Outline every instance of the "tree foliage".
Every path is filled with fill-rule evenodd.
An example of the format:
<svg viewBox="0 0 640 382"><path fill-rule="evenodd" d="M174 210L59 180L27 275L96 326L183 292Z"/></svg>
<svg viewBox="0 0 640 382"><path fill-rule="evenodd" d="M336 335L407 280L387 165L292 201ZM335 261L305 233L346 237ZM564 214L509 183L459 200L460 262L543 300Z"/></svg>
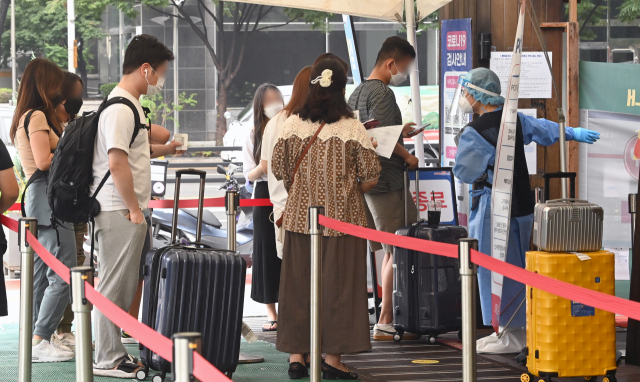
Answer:
<svg viewBox="0 0 640 382"><path fill-rule="evenodd" d="M640 0L626 0L619 8L620 12L618 17L621 21L628 22L632 21L640 17Z"/></svg>
<svg viewBox="0 0 640 382"><path fill-rule="evenodd" d="M580 25L580 39L583 41L590 41L596 39L596 34L590 27L606 26L607 13L607 0L582 0L578 5L578 21ZM623 22L630 22L640 17L640 0L625 0L618 9L619 11L617 16L613 13L614 9L610 9L610 16L612 19L616 18ZM569 11L568 3L565 7L565 14L568 15Z"/></svg>
<svg viewBox="0 0 640 382"><path fill-rule="evenodd" d="M179 125L173 116L173 111L182 111L185 105L194 106L197 104L197 100L194 98L198 93L191 93L189 97L186 96L186 92L180 92L179 95L178 104L175 106L173 101L164 102L165 101L161 92L153 96L144 96L141 100L142 106L149 108L150 112L148 116L152 123L165 127L167 119L168 120L174 121L175 125L179 127Z"/></svg>
<svg viewBox="0 0 640 382"><path fill-rule="evenodd" d="M311 24L313 28L326 28L325 19L332 16L330 13L286 8L284 14L286 19L282 23L265 25L260 23L274 11L275 7L256 4L231 2L214 0L186 0L179 2L172 0L140 0L142 4L147 6L159 13L172 18L176 17L189 25L193 33L200 38L213 62L218 74L218 92L216 140L220 144L226 131L226 121L224 114L227 108L229 88L236 77L245 56L245 51L247 40L260 31L286 25L294 21L304 21ZM213 40L213 29L217 30L217 45ZM232 28L225 27L224 23L232 23ZM173 11L177 11L177 16Z"/></svg>

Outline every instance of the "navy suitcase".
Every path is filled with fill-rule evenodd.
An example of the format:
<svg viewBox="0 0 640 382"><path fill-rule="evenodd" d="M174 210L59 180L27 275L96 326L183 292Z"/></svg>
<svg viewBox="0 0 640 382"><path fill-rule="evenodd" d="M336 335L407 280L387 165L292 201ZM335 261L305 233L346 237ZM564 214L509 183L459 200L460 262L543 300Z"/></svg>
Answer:
<svg viewBox="0 0 640 382"><path fill-rule="evenodd" d="M171 245L148 253L145 263L144 276L143 323L168 338L179 332L200 332L202 336L202 356L218 369L230 377L237 367L240 347L246 272L246 262L235 252L210 249L200 245L192 246ZM164 380L166 373L171 372L171 364L150 350L141 345L141 358L145 366L161 372L159 379ZM176 190L175 201L179 200L179 189L182 174L200 175L201 185L198 224L200 228L203 204L205 172L196 170L181 170L176 172ZM177 209L174 205L174 218L173 227L176 227ZM172 242L175 242L175 232L172 232ZM200 232L196 236L199 241Z"/></svg>
<svg viewBox="0 0 640 382"><path fill-rule="evenodd" d="M404 332L409 332L428 336L428 342L434 343L439 334L461 329L461 289L457 259L439 256L427 253L414 251L398 247L393 251L394 270L393 317L394 327L398 333L394 340L400 341ZM419 222L413 225L399 229L395 234L411 237L452 244L458 244L459 239L467 237L467 232L464 227L439 225L431 226L425 222Z"/></svg>
<svg viewBox="0 0 640 382"><path fill-rule="evenodd" d="M428 335L427 341L434 344L439 334L461 329L461 290L459 270L456 259L395 247L393 259L394 280L393 305L393 323L397 333L393 340L400 341L405 332L423 335ZM467 237L467 230L462 226L431 224L420 219L417 223L399 229L396 233L398 235L457 245L460 239ZM418 207L418 216L420 216L419 203L415 203ZM416 186L416 196L421 194Z"/></svg>

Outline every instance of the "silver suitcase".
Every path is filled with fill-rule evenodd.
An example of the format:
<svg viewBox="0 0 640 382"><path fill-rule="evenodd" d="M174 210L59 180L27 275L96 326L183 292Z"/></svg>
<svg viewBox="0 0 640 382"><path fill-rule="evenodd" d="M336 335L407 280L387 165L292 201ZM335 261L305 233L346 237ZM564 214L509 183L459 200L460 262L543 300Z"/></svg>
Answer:
<svg viewBox="0 0 640 382"><path fill-rule="evenodd" d="M597 205L584 200L572 199L558 199L536 204L534 214L533 244L541 251L554 252L591 252L598 251L602 248L603 226L603 208Z"/></svg>

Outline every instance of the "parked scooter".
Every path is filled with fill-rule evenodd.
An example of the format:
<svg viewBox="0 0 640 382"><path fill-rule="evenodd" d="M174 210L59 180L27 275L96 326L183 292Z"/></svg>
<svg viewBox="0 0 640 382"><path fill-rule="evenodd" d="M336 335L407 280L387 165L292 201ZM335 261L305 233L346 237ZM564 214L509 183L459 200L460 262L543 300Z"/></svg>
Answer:
<svg viewBox="0 0 640 382"><path fill-rule="evenodd" d="M253 244L253 226L252 213L253 207L240 207L236 216L236 231L237 251L241 254L252 254ZM210 210L204 209L203 214L202 236L200 242L216 249L227 249L227 230L222 228L222 224ZM173 218L173 209L154 209L152 216L154 248L161 248L169 245ZM192 209L180 209L178 217L177 237L179 242L187 244L195 240L197 221L197 208ZM227 169L218 164L216 171L226 177L225 183L218 188L222 190L237 190L241 199L251 199L251 193L246 186L239 187L237 179L234 174L241 170L240 166L230 164ZM241 214L245 217L240 221Z"/></svg>

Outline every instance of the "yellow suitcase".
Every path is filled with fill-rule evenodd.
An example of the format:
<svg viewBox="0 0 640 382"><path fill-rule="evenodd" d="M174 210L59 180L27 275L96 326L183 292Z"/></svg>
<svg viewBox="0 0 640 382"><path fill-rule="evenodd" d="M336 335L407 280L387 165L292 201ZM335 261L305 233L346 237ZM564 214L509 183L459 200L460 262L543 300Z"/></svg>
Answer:
<svg viewBox="0 0 640 382"><path fill-rule="evenodd" d="M596 376L605 376L601 382L616 382L616 335L614 314L559 297L547 292L527 286L527 366L530 373L542 378L538 381L550 382L552 378L581 377L593 381ZM614 256L612 252L604 251L584 253L591 258L582 262L576 254L532 251L526 254L526 269L533 272L586 288L612 295L615 295ZM533 380L531 374L523 374L520 381L527 382Z"/></svg>

